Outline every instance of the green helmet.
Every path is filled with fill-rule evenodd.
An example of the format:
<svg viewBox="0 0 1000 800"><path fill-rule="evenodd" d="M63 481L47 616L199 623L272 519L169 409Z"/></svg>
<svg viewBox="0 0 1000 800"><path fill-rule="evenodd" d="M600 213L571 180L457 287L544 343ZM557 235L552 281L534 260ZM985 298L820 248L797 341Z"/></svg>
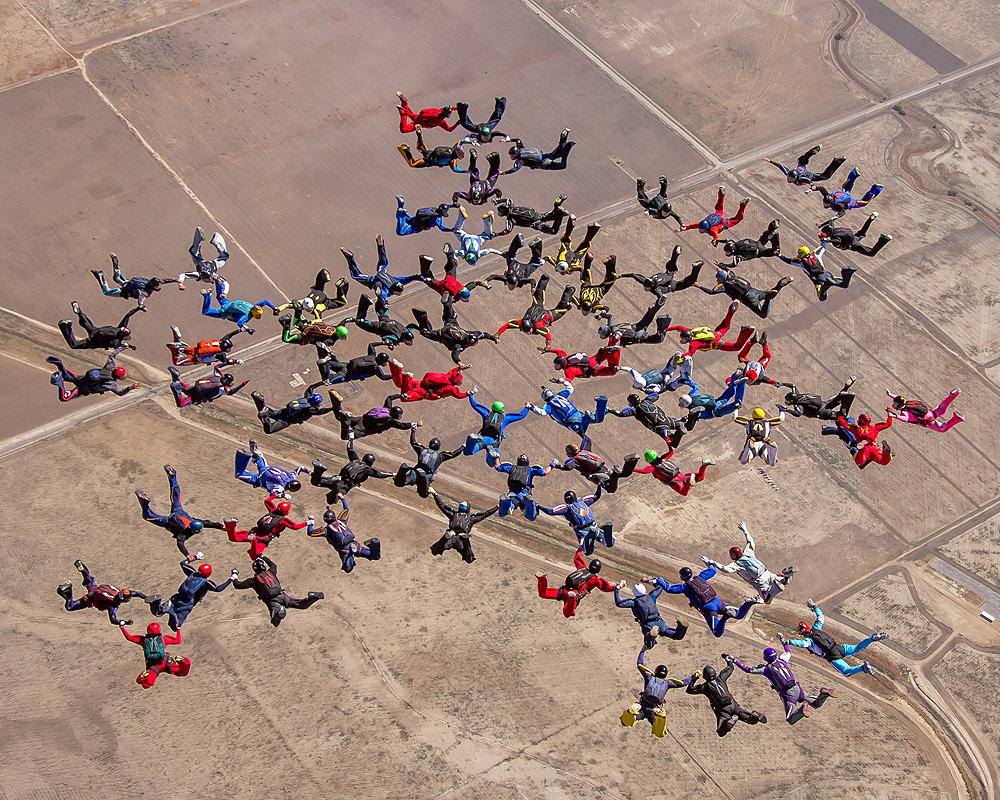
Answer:
<svg viewBox="0 0 1000 800"><path fill-rule="evenodd" d="M500 401L496 401L492 404L491 409L494 413L498 413L500 414L504 413L505 409L504 404Z"/></svg>
<svg viewBox="0 0 1000 800"><path fill-rule="evenodd" d="M657 452L654 450L647 450L644 454L644 460L649 464L653 463L657 460L658 456Z"/></svg>
<svg viewBox="0 0 1000 800"><path fill-rule="evenodd" d="M336 337L340 340L346 340L348 337L348 332L346 327L341 325L336 327L335 332Z"/></svg>

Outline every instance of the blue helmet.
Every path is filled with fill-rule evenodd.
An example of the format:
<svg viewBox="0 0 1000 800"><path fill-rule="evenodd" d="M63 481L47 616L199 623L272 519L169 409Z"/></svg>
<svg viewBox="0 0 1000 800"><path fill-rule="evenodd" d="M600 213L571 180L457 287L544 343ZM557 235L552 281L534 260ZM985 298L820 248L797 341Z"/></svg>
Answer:
<svg viewBox="0 0 1000 800"><path fill-rule="evenodd" d="M469 504L466 500L459 503L458 510L462 512L469 512Z"/></svg>
<svg viewBox="0 0 1000 800"><path fill-rule="evenodd" d="M197 532L203 530L204 524L201 520L195 519L190 522L188 527L192 531Z"/></svg>
<svg viewBox="0 0 1000 800"><path fill-rule="evenodd" d="M464 300L468 300L471 295L471 291L467 288L463 288L458 294L459 299Z"/></svg>
<svg viewBox="0 0 1000 800"><path fill-rule="evenodd" d="M312 393L307 399L310 405L317 406L321 405L323 401L322 395L316 393Z"/></svg>

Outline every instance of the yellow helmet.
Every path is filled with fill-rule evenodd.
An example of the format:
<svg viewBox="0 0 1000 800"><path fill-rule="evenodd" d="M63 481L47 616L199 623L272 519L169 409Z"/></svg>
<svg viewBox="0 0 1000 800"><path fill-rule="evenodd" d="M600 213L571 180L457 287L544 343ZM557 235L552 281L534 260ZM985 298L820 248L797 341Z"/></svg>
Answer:
<svg viewBox="0 0 1000 800"><path fill-rule="evenodd" d="M765 411L761 408L755 408L752 413L752 418L756 420L763 420L766 416Z"/></svg>
<svg viewBox="0 0 1000 800"><path fill-rule="evenodd" d="M250 311L250 315L253 319L258 320L262 318L262 308L259 306L253 306Z"/></svg>
<svg viewBox="0 0 1000 800"><path fill-rule="evenodd" d="M800 258L809 255L811 251L808 247L804 246L799 246L797 253Z"/></svg>

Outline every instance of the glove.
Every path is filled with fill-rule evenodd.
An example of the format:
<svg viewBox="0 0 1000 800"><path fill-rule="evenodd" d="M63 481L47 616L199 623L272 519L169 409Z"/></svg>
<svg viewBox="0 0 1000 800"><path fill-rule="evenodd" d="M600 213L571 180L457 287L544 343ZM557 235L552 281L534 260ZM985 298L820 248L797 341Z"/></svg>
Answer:
<svg viewBox="0 0 1000 800"><path fill-rule="evenodd" d="M731 662L735 660L734 657L727 653L723 653L722 656L723 659L728 662Z"/></svg>
<svg viewBox="0 0 1000 800"><path fill-rule="evenodd" d="M475 394L479 391L479 387L477 386L475 386L471 389L470 394Z"/></svg>
<svg viewBox="0 0 1000 800"><path fill-rule="evenodd" d="M812 598L809 598L806 602L807 607L811 609L811 610L815 610L817 606L817 605Z"/></svg>
<svg viewBox="0 0 1000 800"><path fill-rule="evenodd" d="M239 574L237 569L233 569L231 572L231 579L235 579L238 575Z"/></svg>
<svg viewBox="0 0 1000 800"><path fill-rule="evenodd" d="M782 633L777 633L777 637L779 641L783 645L787 643L787 641L785 637Z"/></svg>
<svg viewBox="0 0 1000 800"><path fill-rule="evenodd" d="M709 565L712 563L710 558L703 556L702 555L701 559L704 564Z"/></svg>
<svg viewBox="0 0 1000 800"><path fill-rule="evenodd" d="M622 579L617 585L618 590L626 588L627 584L626 580Z"/></svg>
<svg viewBox="0 0 1000 800"><path fill-rule="evenodd" d="M120 628L124 628L125 627L127 623L123 620L119 620L118 619L117 624Z"/></svg>
<svg viewBox="0 0 1000 800"><path fill-rule="evenodd" d="M195 556L195 560L202 560L203 558L203 553L201 552L196 552Z"/></svg>

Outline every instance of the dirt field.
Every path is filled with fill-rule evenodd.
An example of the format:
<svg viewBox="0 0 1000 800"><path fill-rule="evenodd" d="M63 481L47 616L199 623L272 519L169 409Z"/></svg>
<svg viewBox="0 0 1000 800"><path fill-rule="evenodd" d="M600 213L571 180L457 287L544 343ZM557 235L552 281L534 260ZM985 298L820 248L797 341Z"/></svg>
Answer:
<svg viewBox="0 0 1000 800"><path fill-rule="evenodd" d="M1000 742L1000 729L995 718L981 713L982 708L987 704L995 701L997 683L995 679L1000 664L995 653L984 652L964 645L954 647L934 668L935 673L965 708L966 712L974 718L994 743Z"/></svg>
<svg viewBox="0 0 1000 800"><path fill-rule="evenodd" d="M936 640L942 630L921 613L903 576L899 575L890 575L836 607L836 611L846 615L872 630L883 630L890 634L891 640L916 653L924 653L930 644Z"/></svg>
<svg viewBox="0 0 1000 800"><path fill-rule="evenodd" d="M649 0L623 0L613 3L544 0L538 4L717 152L726 157L791 133L783 106L787 90L781 88L792 83L820 87L816 92L796 92L794 124L807 128L816 116L836 116L863 106L863 98L844 78L816 56L825 36L839 16L835 3L809 1L773 3L682 2L666 7Z"/></svg>
<svg viewBox="0 0 1000 800"><path fill-rule="evenodd" d="M997 643L964 590L926 565L937 551L986 582L998 580L989 551L1000 461L995 416L999 346L992 264L998 232L990 205L993 77L944 84L903 117L888 110L856 124L843 121L870 101L831 61L830 39L848 17L834 2L683 4L668 14L648 3L434 3L415 11L391 3L127 2L113 8L59 1L10 7L0 74L4 195L5 296L0 304L3 398L12 409L0 441L2 486L33 482L1 524L0 667L18 678L4 694L8 735L0 751L0 794L12 800L92 796L379 797L801 797L804 790L847 798L988 797L1000 782L997 759L969 720L976 706L962 684L939 690L970 708L944 724L907 676L987 675L994 658L953 642ZM418 253L432 253L439 271L444 233L392 236L396 193L413 209L445 200L468 179L445 170L409 170L397 153L397 88L417 107L467 98L478 120L502 91L510 102L500 128L547 148L565 125L577 143L565 172L522 172L499 179L506 197L545 210L561 191L580 223L600 219L595 255L617 254L619 272L654 273L681 243L683 272L702 259L701 285L712 286L719 251L705 237L638 214L634 179L668 173L675 210L689 223L709 213L722 182L729 212L752 197L735 237L754 237L779 217L783 254L814 241L822 204L747 152L759 147L788 164L813 143L785 138L826 123L819 163L840 154L863 172L857 188L884 184L872 237L890 231L894 240L876 260L830 253L827 264L862 267L852 286L820 304L802 272L775 259L745 263L739 272L764 290L793 275L765 321L740 308L729 337L754 324L774 349L768 376L829 397L856 374L854 413L883 414L884 387L935 403L955 385L966 422L945 436L903 424L886 431L895 461L860 472L837 437L819 436L819 421L789 418L775 430L780 460L764 471L737 462L745 435L728 420L701 421L673 458L684 472L711 456L707 477L686 499L641 474L593 507L616 530L616 547L598 550L608 580L634 580L725 557L745 519L769 568L799 567L787 590L715 641L683 601L662 600L665 620L681 614L692 623L684 643L662 643L648 657L682 678L728 651L750 665L819 600L839 641L884 628L894 638L870 649L878 674L847 679L800 650L793 665L806 690L832 686L838 695L810 718L789 727L764 679L738 674L729 683L740 702L768 713L771 724L717 739L705 699L668 695L669 737L662 742L616 721L641 684L633 662L640 638L630 614L596 592L571 621L537 595L533 573L544 569L554 585L570 570L575 537L562 519L493 518L475 530L476 564L428 554L445 518L412 491L372 480L348 497L357 538L381 537L386 557L345 576L326 541L290 531L268 549L289 592L325 591L326 599L273 630L253 593L228 590L197 608L173 652L193 659L189 678L163 677L150 693L134 686L142 656L95 610L67 615L54 591L81 557L101 580L169 596L182 577L170 535L140 519L135 489L166 508L165 462L177 467L186 509L215 521L234 514L247 527L262 513L264 495L229 477L234 451L255 436L272 462L341 465L345 450L332 417L270 437L260 433L248 390L280 407L317 377L313 348L276 345L270 314L245 338L247 393L200 409L173 410L166 382L168 324L194 342L232 329L199 316L200 285L165 288L133 322L137 352L122 358L143 388L132 403L96 398L59 405L43 358L66 351L54 326L77 298L97 322L117 322L129 304L100 296L90 274L117 251L126 274L173 276L191 264L186 252L194 226L224 230L233 255L224 271L239 299L299 297L321 267L345 276L341 245L372 267L375 233L385 234L393 273L414 273ZM513 332L465 351L464 387L519 411L555 374L540 337ZM853 68L894 92L936 77L863 19L838 43ZM419 438L458 448L480 422L466 399L404 406ZM444 497L488 509L506 485L478 456L449 462L435 484ZM502 456L547 464L576 436L532 414L509 428ZM529 306L529 293L495 285L458 306L464 326L491 332ZM664 443L633 420L610 417L592 431L596 448L611 464ZM971 64L993 55L988 23L963 38L984 5L966 2L940 43ZM682 326L717 325L729 302L694 289L670 296L663 310ZM553 326L556 346L594 353L598 320L573 311ZM193 540L223 579L233 565L250 574L245 552L212 530ZM573 400L586 411L602 393L620 410L631 381L622 375L576 381ZM607 298L617 322L637 321L653 300L636 282L621 278ZM421 340L392 352L417 376L453 366L444 347ZM358 441L387 471L414 458L404 431ZM736 365L732 353L699 353L693 378L717 396ZM348 410L361 414L396 389L375 379L341 388ZM557 471L539 481L535 497L551 506L591 485ZM621 362L643 370L662 366L679 344L674 333L662 345L629 347ZM417 307L439 320L437 294L413 286L391 309L405 323ZM743 407L775 411L785 387L750 387ZM323 493L307 486L293 500L292 518L323 514ZM937 37L931 12L891 2L892 9ZM740 579L720 577L714 583L727 603L751 593ZM372 338L353 327L338 356L362 355ZM463 282L501 271L495 258L462 269ZM122 609L138 631L151 617L136 599ZM548 307L577 277L552 276ZM103 361L97 354L69 354L71 368ZM452 143L459 133L429 132L429 145ZM661 407L680 417L676 394L663 396ZM470 231L484 209L469 208Z"/></svg>
<svg viewBox="0 0 1000 800"><path fill-rule="evenodd" d="M995 584L1000 584L1000 567L998 569L997 552L1000 547L1000 520L993 519L948 542L940 548L943 553L981 577Z"/></svg>

